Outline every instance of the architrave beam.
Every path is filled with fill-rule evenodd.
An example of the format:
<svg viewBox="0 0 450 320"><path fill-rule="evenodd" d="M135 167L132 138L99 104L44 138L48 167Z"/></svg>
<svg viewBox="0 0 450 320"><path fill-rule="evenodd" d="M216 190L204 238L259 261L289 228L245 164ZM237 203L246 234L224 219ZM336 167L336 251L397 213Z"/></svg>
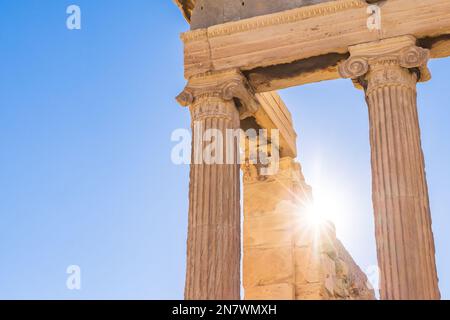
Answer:
<svg viewBox="0 0 450 320"><path fill-rule="evenodd" d="M355 45L403 35L413 35L420 41L428 39L443 39L433 44L432 57L441 57L450 56L450 41L446 38L450 33L450 0L391 0L379 3L382 16L382 25L381 30L370 31L367 27L368 5L364 0L342 0L303 7L278 13L217 25L208 28L186 32L182 36L185 46L185 75L187 79L195 74L202 73L213 70L221 70L237 68L245 72L251 70L279 65L288 65L294 62L305 61L310 58L332 54L343 55L348 54L348 48ZM308 78L295 76L293 82L279 82L275 85L266 87L257 91L279 89L293 85L337 78L336 68L327 66L306 73Z"/></svg>

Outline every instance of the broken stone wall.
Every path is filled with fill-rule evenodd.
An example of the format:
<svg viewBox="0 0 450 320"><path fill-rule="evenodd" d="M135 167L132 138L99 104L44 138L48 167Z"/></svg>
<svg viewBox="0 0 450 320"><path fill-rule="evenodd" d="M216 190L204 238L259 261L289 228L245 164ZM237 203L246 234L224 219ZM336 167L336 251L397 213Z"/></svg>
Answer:
<svg viewBox="0 0 450 320"><path fill-rule="evenodd" d="M334 227L331 223L324 223L318 226L312 225L306 211L312 200L311 189L306 183L302 174L300 165L291 158L282 158L279 172L274 176L260 176L256 166L248 165L244 168L244 278L245 298L249 300L300 300L311 299L315 300L334 299L374 299L374 292L369 288L366 276L359 268L337 238Z"/></svg>

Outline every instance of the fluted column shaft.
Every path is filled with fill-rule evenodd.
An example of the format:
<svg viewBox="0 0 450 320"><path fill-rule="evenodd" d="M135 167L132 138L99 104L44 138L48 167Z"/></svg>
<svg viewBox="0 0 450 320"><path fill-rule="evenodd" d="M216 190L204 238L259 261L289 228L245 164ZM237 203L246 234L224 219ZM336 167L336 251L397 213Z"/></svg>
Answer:
<svg viewBox="0 0 450 320"><path fill-rule="evenodd" d="M428 58L428 51L415 46L413 41L406 38L400 38L400 45L394 41L358 48L359 56L353 52L355 56L348 61L347 69L352 70L351 63L353 58L353 71L358 70L359 77L355 77L364 87L369 110L373 200L378 258L381 272L380 281L380 293L382 299L440 299L435 260L435 252L427 187L424 158L421 144L417 105L416 84L418 80L427 80L428 72L425 65ZM369 52L366 56L360 54L365 51Z"/></svg>
<svg viewBox="0 0 450 320"><path fill-rule="evenodd" d="M240 182L239 145L240 113L252 111L255 106L254 95L244 77L238 69L219 72L212 72L192 77L184 90L177 98L180 104L190 107L193 137L192 142L192 158L190 175L186 281L185 296L186 300L240 300L240 260L241 255L240 226ZM235 101L239 101L239 109Z"/></svg>
<svg viewBox="0 0 450 320"><path fill-rule="evenodd" d="M193 134L192 161L190 175L188 240L186 285L185 298L189 300L234 299L240 299L240 179L240 170L236 160L238 149L237 143L233 142L232 150L227 150L226 143L223 144L223 155L226 162L227 152L234 152L235 164L212 164L206 159L201 159L208 143L203 141L202 135L210 129L218 130L225 138L227 129L238 129L240 124L238 111L233 101L226 101L219 97L199 97L191 107L191 112L193 124Z"/></svg>
<svg viewBox="0 0 450 320"><path fill-rule="evenodd" d="M373 185L373 201L375 216L376 233L381 272L381 293L383 299L439 299L436 273L434 248L423 153L420 140L420 132L417 112L415 84L417 80L417 75L395 64L380 67L400 79L388 84L371 85L373 74L368 74L369 86L367 93L367 100L369 108L370 128L370 140L372 151ZM402 83L401 79L409 83Z"/></svg>

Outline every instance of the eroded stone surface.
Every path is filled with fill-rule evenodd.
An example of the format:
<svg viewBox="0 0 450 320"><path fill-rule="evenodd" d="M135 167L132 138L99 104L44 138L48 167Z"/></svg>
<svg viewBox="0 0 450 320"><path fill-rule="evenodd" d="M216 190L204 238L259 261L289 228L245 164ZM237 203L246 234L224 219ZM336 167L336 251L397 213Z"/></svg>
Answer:
<svg viewBox="0 0 450 320"><path fill-rule="evenodd" d="M246 292L246 299L249 300L290 300L294 294L295 288L290 284L284 283L279 284L263 286L253 287L249 288Z"/></svg>

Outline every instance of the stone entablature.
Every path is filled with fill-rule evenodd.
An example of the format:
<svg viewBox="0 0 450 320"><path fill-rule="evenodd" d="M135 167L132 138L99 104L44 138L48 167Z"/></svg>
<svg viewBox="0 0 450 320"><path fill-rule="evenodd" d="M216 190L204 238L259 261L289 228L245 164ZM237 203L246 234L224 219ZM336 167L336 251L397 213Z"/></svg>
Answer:
<svg viewBox="0 0 450 320"><path fill-rule="evenodd" d="M450 2L446 0L428 0L418 5L418 1L404 0L386 0L381 7L382 21L380 30L369 30L367 26L369 4L362 0L337 0L276 13L217 25L184 33L182 37L185 47L185 73L186 79L197 73L202 73L213 70L224 70L236 67L243 72L271 66L295 63L315 57L333 54L347 55L350 46L406 35L414 36L430 50L432 58L450 55ZM257 90L271 91L301 84L322 81L326 71L326 80L338 79L337 63L333 59L327 66L326 61L304 74L300 74L290 81L284 81L273 87L253 86Z"/></svg>

